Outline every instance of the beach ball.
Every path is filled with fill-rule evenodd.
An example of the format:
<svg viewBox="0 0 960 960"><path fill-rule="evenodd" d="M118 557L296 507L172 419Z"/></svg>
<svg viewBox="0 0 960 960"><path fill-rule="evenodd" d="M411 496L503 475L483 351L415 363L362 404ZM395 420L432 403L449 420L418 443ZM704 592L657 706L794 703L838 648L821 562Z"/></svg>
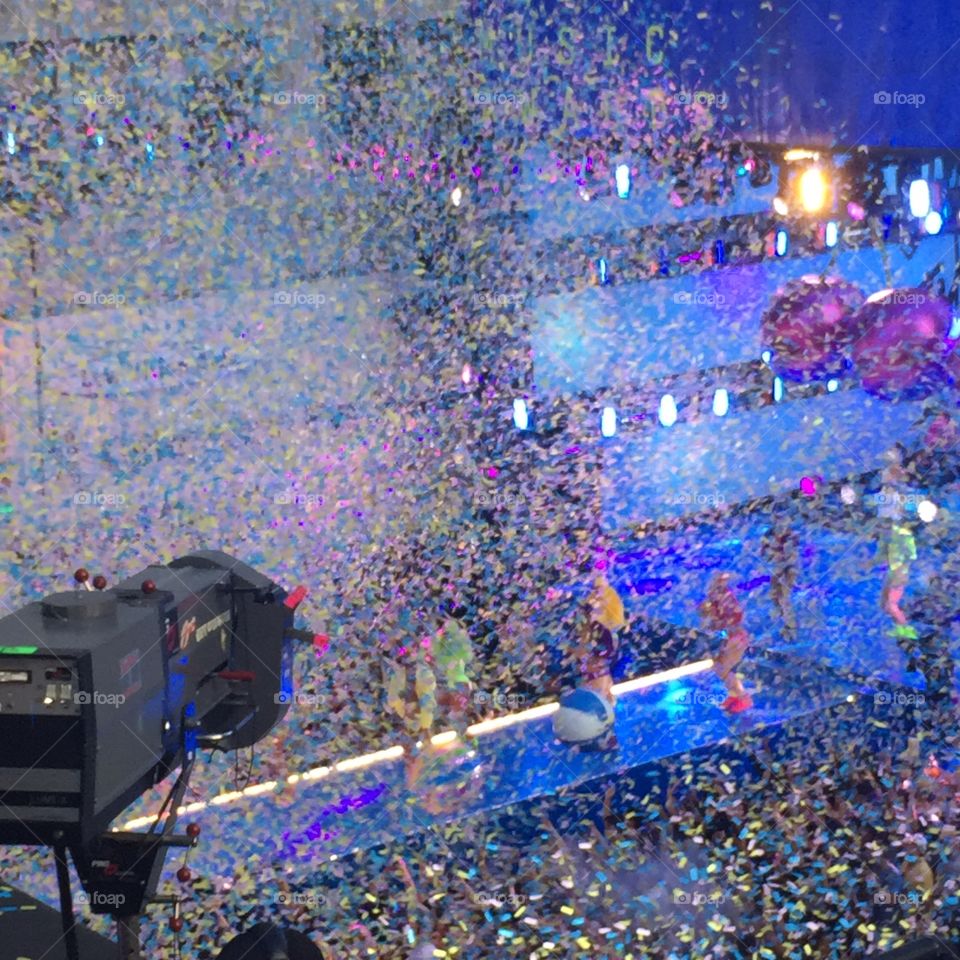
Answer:
<svg viewBox="0 0 960 960"><path fill-rule="evenodd" d="M826 278L810 275L790 281L777 294L761 318L761 341L763 346L771 351L771 366L777 375L786 380L808 382L822 379L840 372L846 364L845 352L854 337L853 315L864 299L862 292L855 286L839 278Z"/></svg>
<svg viewBox="0 0 960 960"><path fill-rule="evenodd" d="M560 700L559 707L553 717L553 730L556 738L566 743L583 743L597 739L612 727L614 720L614 704L599 692L586 688L578 688L563 695Z"/></svg>

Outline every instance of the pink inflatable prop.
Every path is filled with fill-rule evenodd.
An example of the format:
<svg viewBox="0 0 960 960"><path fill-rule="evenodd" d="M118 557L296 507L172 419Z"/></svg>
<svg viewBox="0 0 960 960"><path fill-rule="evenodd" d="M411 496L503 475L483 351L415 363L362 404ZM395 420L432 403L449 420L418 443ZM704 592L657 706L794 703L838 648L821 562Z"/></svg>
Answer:
<svg viewBox="0 0 960 960"><path fill-rule="evenodd" d="M852 347L852 358L864 390L882 399L918 399L929 395L950 382L949 368L953 365L951 354L956 343L948 337L952 321L952 307L948 301L924 289L910 288L884 291L869 298L856 315L857 335Z"/></svg>
<svg viewBox="0 0 960 960"><path fill-rule="evenodd" d="M806 276L789 282L776 295L761 319L761 337L763 345L772 351L771 365L779 377L795 381L814 381L839 372L844 367L844 353L853 339L854 329L852 322L853 314L863 303L863 294L857 287L839 278L822 279L818 276Z"/></svg>

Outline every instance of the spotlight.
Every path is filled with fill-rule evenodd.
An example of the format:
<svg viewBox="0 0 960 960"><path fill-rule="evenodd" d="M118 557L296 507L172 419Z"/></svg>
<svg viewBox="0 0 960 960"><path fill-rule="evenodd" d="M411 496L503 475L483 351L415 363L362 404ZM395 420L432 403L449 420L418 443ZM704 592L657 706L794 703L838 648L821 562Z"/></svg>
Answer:
<svg viewBox="0 0 960 960"><path fill-rule="evenodd" d="M454 207L459 207L462 201L463 194L461 188L458 186L453 189L451 193L451 201Z"/></svg>
<svg viewBox="0 0 960 960"><path fill-rule="evenodd" d="M931 193L929 183L923 179L918 179L911 182L909 186L909 206L911 216L920 219L924 218L931 212Z"/></svg>
<svg viewBox="0 0 960 960"><path fill-rule="evenodd" d="M841 502L847 505L851 505L855 503L857 498L856 492L853 487L847 485L841 486L840 495Z"/></svg>
<svg viewBox="0 0 960 960"><path fill-rule="evenodd" d="M769 350L764 350L761 354L761 358L762 362L769 365L772 360L772 352Z"/></svg>
<svg viewBox="0 0 960 960"><path fill-rule="evenodd" d="M7 130L6 135L6 148L8 154L13 155L17 152L17 147L15 133L11 130Z"/></svg>
<svg viewBox="0 0 960 960"><path fill-rule="evenodd" d="M527 430L529 425L529 416L526 404L524 399L518 398L513 401L513 415L514 423L517 429L523 431Z"/></svg>
<svg viewBox="0 0 960 960"><path fill-rule="evenodd" d="M825 247L832 248L837 245L839 237L839 227L837 221L828 221L825 227L824 238Z"/></svg>
<svg viewBox="0 0 960 960"><path fill-rule="evenodd" d="M675 399L672 395L668 394L661 397L659 404L658 418L662 426L669 427L675 424L678 417L678 413Z"/></svg>
<svg viewBox="0 0 960 960"><path fill-rule="evenodd" d="M607 262L603 257L598 261L597 265L599 280L601 285L605 285L609 282L608 267Z"/></svg>
<svg viewBox="0 0 960 960"><path fill-rule="evenodd" d="M729 409L729 395L726 389L720 388L715 391L712 406L713 412L716 416L721 417L725 416Z"/></svg>
<svg viewBox="0 0 960 960"><path fill-rule="evenodd" d="M815 213L821 211L827 204L829 197L829 186L825 175L822 169L816 166L810 166L799 177L798 189L801 206L806 213Z"/></svg>
<svg viewBox="0 0 960 960"><path fill-rule="evenodd" d="M924 216L924 230L931 236L939 234L943 226L943 217L938 211L932 210Z"/></svg>
<svg viewBox="0 0 960 960"><path fill-rule="evenodd" d="M777 215L784 217L789 214L789 208L785 200L782 197L776 196L773 201L773 208Z"/></svg>
<svg viewBox="0 0 960 960"><path fill-rule="evenodd" d="M782 401L784 393L784 387L782 379L779 377L775 377L773 384L773 396L774 402L778 403Z"/></svg>
<svg viewBox="0 0 960 960"><path fill-rule="evenodd" d="M603 437L610 438L616 435L617 429L617 416L615 408L608 406L603 408L601 419L601 433Z"/></svg>
<svg viewBox="0 0 960 960"><path fill-rule="evenodd" d="M783 156L784 162L794 162L804 160L811 160L815 161L819 159L819 154L805 149L793 149L786 152Z"/></svg>
<svg viewBox="0 0 960 960"><path fill-rule="evenodd" d="M788 250L789 242L789 236L786 230L781 228L776 231L775 242L775 252L777 256L781 257L785 256Z"/></svg>
<svg viewBox="0 0 960 960"><path fill-rule="evenodd" d="M817 478L809 477L803 477L800 482L800 491L805 496L812 497L816 495L818 490Z"/></svg>
<svg viewBox="0 0 960 960"><path fill-rule="evenodd" d="M473 374L472 369L469 363L465 363L462 370L461 379L464 385L469 385L473 378Z"/></svg>
<svg viewBox="0 0 960 960"><path fill-rule="evenodd" d="M835 379L831 379L827 381L827 391L831 393L837 391L839 387L839 381Z"/></svg>
<svg viewBox="0 0 960 960"><path fill-rule="evenodd" d="M627 199L630 193L631 185L630 168L625 164L621 164L617 166L615 173L618 197L621 199Z"/></svg>
<svg viewBox="0 0 960 960"><path fill-rule="evenodd" d="M935 519L938 513L938 508L931 500L922 500L917 505L917 513L922 522L929 523Z"/></svg>

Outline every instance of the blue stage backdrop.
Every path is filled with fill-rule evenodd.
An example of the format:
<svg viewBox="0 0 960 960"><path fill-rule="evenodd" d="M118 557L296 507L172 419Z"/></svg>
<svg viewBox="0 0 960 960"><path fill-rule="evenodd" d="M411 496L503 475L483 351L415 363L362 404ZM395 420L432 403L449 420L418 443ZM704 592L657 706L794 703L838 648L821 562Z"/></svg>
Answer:
<svg viewBox="0 0 960 960"><path fill-rule="evenodd" d="M548 62L554 82L548 84L555 101L571 96L581 103L616 87L636 89L638 101L644 89L656 87L722 111L725 125L733 136L787 144L898 146L951 149L960 146L960 106L953 85L954 46L960 34L960 4L945 0L875 2L871 0L737 0L727 3L620 0L610 3L503 0L493 2L474 0L465 8L467 29L475 31L478 43L498 48L503 55L491 57L488 80L504 82L517 77L527 60L535 74Z"/></svg>

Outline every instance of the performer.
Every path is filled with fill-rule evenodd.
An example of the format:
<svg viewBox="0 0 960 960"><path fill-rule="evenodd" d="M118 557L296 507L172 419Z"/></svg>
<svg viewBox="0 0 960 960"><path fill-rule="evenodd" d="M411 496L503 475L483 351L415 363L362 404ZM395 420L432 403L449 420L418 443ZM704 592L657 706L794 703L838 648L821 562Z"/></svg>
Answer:
<svg viewBox="0 0 960 960"><path fill-rule="evenodd" d="M717 573L710 583L705 601L699 606L699 612L706 628L720 635L724 639L719 654L714 660L714 671L727 687L728 695L721 707L735 714L752 707L753 703L736 671L736 667L744 656L749 644L749 638L742 626L743 610L730 587L732 573Z"/></svg>
<svg viewBox="0 0 960 960"><path fill-rule="evenodd" d="M903 519L893 522L887 546L887 559L888 567L881 593L881 608L894 619L895 625L892 634L898 637L916 638L916 631L909 625L906 617L899 604L903 597L908 580L911 563L917 559L916 544L911 525Z"/></svg>
<svg viewBox="0 0 960 960"><path fill-rule="evenodd" d="M763 538L761 548L764 558L771 566L770 590L772 598L779 612L784 625L783 634L784 638L792 641L796 639L797 631L796 616L792 601L792 592L799 574L799 538L789 523L785 508L781 506L775 510L772 525Z"/></svg>
<svg viewBox="0 0 960 960"><path fill-rule="evenodd" d="M615 750L617 743L613 727L615 715L612 669L618 655L618 646L614 631L625 626L625 614L621 597L602 574L595 579L592 592L583 608L578 641L573 653L578 675L576 688L563 694L553 722L554 735L564 742Z"/></svg>

